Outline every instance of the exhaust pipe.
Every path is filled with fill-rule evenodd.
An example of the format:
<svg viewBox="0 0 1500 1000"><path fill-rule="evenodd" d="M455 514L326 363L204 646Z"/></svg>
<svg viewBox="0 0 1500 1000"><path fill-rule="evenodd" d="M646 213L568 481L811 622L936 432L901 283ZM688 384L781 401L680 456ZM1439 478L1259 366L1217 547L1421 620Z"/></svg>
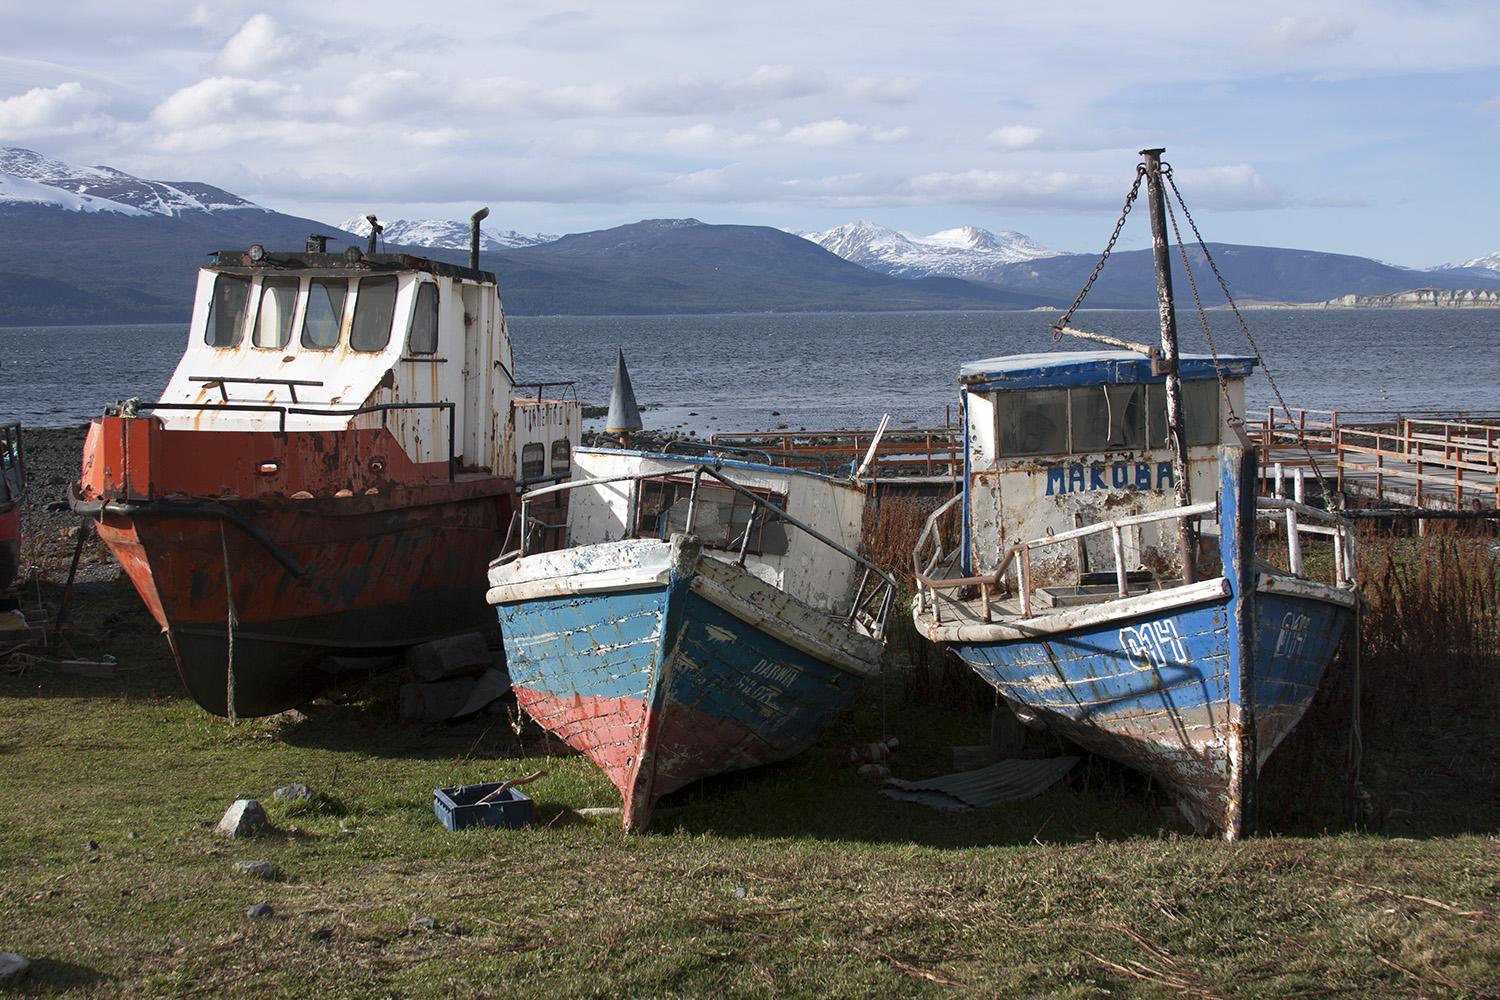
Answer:
<svg viewBox="0 0 1500 1000"><path fill-rule="evenodd" d="M367 252L367 256L373 256L377 250L377 240L380 234L383 233L384 227L379 223L376 214L369 214L365 217L370 226L370 231L368 237Z"/></svg>
<svg viewBox="0 0 1500 1000"><path fill-rule="evenodd" d="M489 216L489 207L482 207L471 216L471 232L469 264L470 268L475 270L479 269L480 237L480 223Z"/></svg>

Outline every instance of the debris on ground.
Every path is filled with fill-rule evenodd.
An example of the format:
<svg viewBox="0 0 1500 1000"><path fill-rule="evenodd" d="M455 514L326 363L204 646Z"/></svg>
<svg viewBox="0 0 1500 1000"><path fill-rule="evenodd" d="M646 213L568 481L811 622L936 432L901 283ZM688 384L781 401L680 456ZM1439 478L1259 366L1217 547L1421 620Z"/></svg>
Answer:
<svg viewBox="0 0 1500 1000"><path fill-rule="evenodd" d="M262 805L255 799L238 799L226 811L216 827L216 832L232 839L255 836L269 829L270 825L267 815Z"/></svg>
<svg viewBox="0 0 1500 1000"><path fill-rule="evenodd" d="M293 783L276 788L273 792L273 799L280 801L310 801L312 797L312 791L309 785L298 783Z"/></svg>
<svg viewBox="0 0 1500 1000"><path fill-rule="evenodd" d="M414 646L407 650L406 661L414 676L419 682L433 682L459 676L473 676L492 666L493 658L482 633L468 632Z"/></svg>
<svg viewBox="0 0 1500 1000"><path fill-rule="evenodd" d="M1053 758L1005 760L980 769L916 780L888 779L881 794L894 800L923 804L942 811L964 811L1034 797L1060 780L1081 759L1075 756Z"/></svg>
<svg viewBox="0 0 1500 1000"><path fill-rule="evenodd" d="M9 952L0 952L0 987L16 982L23 978L28 974L30 967L30 960L18 954Z"/></svg>
<svg viewBox="0 0 1500 1000"><path fill-rule="evenodd" d="M271 862L262 860L255 861L241 861L236 863L236 867L246 874L256 878L268 881L280 881L283 875L278 866Z"/></svg>

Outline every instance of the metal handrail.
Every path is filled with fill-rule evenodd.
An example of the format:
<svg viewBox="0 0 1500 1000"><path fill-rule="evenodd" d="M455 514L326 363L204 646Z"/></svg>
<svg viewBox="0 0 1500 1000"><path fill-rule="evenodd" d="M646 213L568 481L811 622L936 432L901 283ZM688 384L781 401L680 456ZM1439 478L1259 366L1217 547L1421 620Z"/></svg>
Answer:
<svg viewBox="0 0 1500 1000"><path fill-rule="evenodd" d="M523 389L536 389L536 402L543 401L542 391L548 388L565 387L571 391L575 402L577 400L576 387L576 382L571 380L564 381L528 382L513 383L513 391Z"/></svg>
<svg viewBox="0 0 1500 1000"><path fill-rule="evenodd" d="M239 411L274 413L278 415L278 433L285 435L287 415L355 417L380 411L382 429L388 427L387 412L395 410L434 409L447 411L448 453L447 463L449 482L453 481L455 474L455 460L456 404L452 401L387 403L369 404L357 408L342 410L269 404L199 402L195 403L166 402L139 402L137 410L194 410Z"/></svg>
<svg viewBox="0 0 1500 1000"><path fill-rule="evenodd" d="M773 449L762 449L745 446L681 440L667 442L662 451L669 454L695 454L701 456L723 454L731 456L742 455L759 455L763 457L766 465L777 466L777 458L788 460L781 463L781 467L793 468L791 461L816 464L820 472L827 475L829 471L829 463L826 456ZM848 463L837 463L844 466Z"/></svg>
<svg viewBox="0 0 1500 1000"><path fill-rule="evenodd" d="M1010 567L1016 566L1016 591L1020 597L1023 617L1031 615L1030 556L1031 551L1107 532L1111 533L1117 596L1127 597L1129 586L1128 572L1124 563L1123 528L1168 520L1198 519L1217 512L1217 502L1207 502L1119 518L1016 543L1009 548L994 572L986 575L961 577L934 577L929 574L946 557L940 543L924 569L922 558L939 518L960 498L954 498L930 515L913 550L913 566L919 610L932 609L936 620L941 621L937 591L979 586L986 620L991 621L990 590L1000 590ZM1350 523L1334 514L1283 498L1258 498L1256 517L1284 521L1287 533L1288 561L1292 574L1301 577L1303 572L1301 534L1331 535L1335 548L1334 585L1341 587L1352 587L1355 569L1355 540ZM1280 519L1269 512L1280 512Z"/></svg>
<svg viewBox="0 0 1500 1000"><path fill-rule="evenodd" d="M868 618L874 635L881 636L894 599L897 585L893 576L860 555L828 537L774 503L724 476L714 466L704 463L692 463L692 480L685 531L692 533L696 510L699 484L705 475L749 500L755 507L774 513L778 519L793 526L838 553L864 570L864 575L853 597L849 611L841 617L852 623L863 608L880 595L879 610ZM520 527L517 558L525 558L531 533L528 507L532 500L556 493L620 482L638 483L650 480L660 480L663 476L687 473L687 468L669 471L657 470L570 481L528 491L521 496ZM742 567L746 558L752 515L742 539L738 559ZM866 596L863 586L871 574L882 582ZM629 521L631 533L635 531L635 490L633 488Z"/></svg>

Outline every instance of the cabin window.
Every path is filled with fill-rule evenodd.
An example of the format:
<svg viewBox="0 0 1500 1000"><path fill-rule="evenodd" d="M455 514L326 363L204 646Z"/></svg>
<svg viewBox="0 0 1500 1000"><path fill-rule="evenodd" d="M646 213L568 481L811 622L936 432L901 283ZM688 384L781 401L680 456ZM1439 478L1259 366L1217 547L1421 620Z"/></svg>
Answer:
<svg viewBox="0 0 1500 1000"><path fill-rule="evenodd" d="M1184 412L1184 426L1188 446L1218 444L1220 422L1219 407L1220 397L1217 380L1194 380L1182 382L1182 400ZM1166 393L1164 385L1151 385L1149 394L1150 442L1152 447L1165 447L1170 445L1166 409Z"/></svg>
<svg viewBox="0 0 1500 1000"><path fill-rule="evenodd" d="M1190 446L1218 444L1219 436L1219 409L1220 395L1217 380L1196 380L1183 383L1184 419L1187 442Z"/></svg>
<svg viewBox="0 0 1500 1000"><path fill-rule="evenodd" d="M345 301L349 285L345 279L313 279L309 285L307 305L300 339L303 347L312 350L331 350L337 346L340 338Z"/></svg>
<svg viewBox="0 0 1500 1000"><path fill-rule="evenodd" d="M419 285L408 337L408 353L413 354L435 354L438 348L438 286L432 282L425 282Z"/></svg>
<svg viewBox="0 0 1500 1000"><path fill-rule="evenodd" d="M383 351L390 342L398 282L396 276L363 277L359 282L349 347L355 351L370 353Z"/></svg>
<svg viewBox="0 0 1500 1000"><path fill-rule="evenodd" d="M205 344L217 348L233 348L239 344L242 336L244 318L250 290L250 280L244 277L220 273L216 275L205 333Z"/></svg>
<svg viewBox="0 0 1500 1000"><path fill-rule="evenodd" d="M754 554L783 554L786 550L786 529L776 513L754 503L747 497L728 487L700 480L694 500L692 479L669 477L657 480L641 480L637 509L636 533L640 537L669 538L673 532L686 532L689 505L694 506L693 531L706 547L735 551L745 544L745 551ZM785 506L785 496L762 490L751 490L777 506Z"/></svg>
<svg viewBox="0 0 1500 1000"><path fill-rule="evenodd" d="M546 450L544 445L540 443L531 443L523 446L521 454L521 477L523 481L529 481L543 477L546 473Z"/></svg>
<svg viewBox="0 0 1500 1000"><path fill-rule="evenodd" d="M1004 455L1013 456L1059 453L1068 451L1068 389L1054 389L1005 394L999 402L1000 446Z"/></svg>
<svg viewBox="0 0 1500 1000"><path fill-rule="evenodd" d="M269 349L283 349L289 341L297 297L299 281L295 278L265 278L263 282L257 317L253 329L252 342L254 347Z"/></svg>
<svg viewBox="0 0 1500 1000"><path fill-rule="evenodd" d="M1071 390L1072 452L1144 448L1146 439L1146 386L1141 384L1101 385Z"/></svg>
<svg viewBox="0 0 1500 1000"><path fill-rule="evenodd" d="M571 456L569 439L563 438L553 442L551 448L551 471L553 475L567 475L570 471L570 464Z"/></svg>

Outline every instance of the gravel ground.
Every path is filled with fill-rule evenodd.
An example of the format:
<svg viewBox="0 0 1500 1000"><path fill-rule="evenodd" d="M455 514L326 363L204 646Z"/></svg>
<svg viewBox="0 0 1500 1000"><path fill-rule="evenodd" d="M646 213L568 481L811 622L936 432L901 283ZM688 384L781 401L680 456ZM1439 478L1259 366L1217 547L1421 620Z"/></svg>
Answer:
<svg viewBox="0 0 1500 1000"><path fill-rule="evenodd" d="M65 578L73 552L80 518L67 507L68 487L79 475L86 426L64 428L23 428L27 482L22 505L22 577L33 565L44 578L58 580ZM94 579L113 575L114 561L102 544L91 539L84 549L81 565L85 578Z"/></svg>

